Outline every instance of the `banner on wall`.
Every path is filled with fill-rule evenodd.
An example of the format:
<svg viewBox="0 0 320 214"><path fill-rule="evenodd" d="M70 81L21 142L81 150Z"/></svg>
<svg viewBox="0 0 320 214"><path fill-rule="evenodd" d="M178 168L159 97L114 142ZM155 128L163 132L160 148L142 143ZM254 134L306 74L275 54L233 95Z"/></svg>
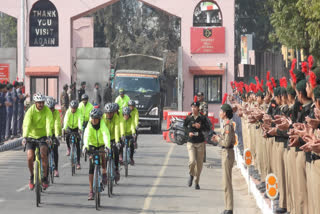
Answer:
<svg viewBox="0 0 320 214"><path fill-rule="evenodd" d="M241 64L250 64L250 62L249 51L253 49L253 38L252 34L244 34L246 35L241 35Z"/></svg>
<svg viewBox="0 0 320 214"><path fill-rule="evenodd" d="M206 28L192 27L191 30L191 54L210 53L225 53L225 28L223 27Z"/></svg>
<svg viewBox="0 0 320 214"><path fill-rule="evenodd" d="M0 81L5 80L9 81L9 64L0 64Z"/></svg>

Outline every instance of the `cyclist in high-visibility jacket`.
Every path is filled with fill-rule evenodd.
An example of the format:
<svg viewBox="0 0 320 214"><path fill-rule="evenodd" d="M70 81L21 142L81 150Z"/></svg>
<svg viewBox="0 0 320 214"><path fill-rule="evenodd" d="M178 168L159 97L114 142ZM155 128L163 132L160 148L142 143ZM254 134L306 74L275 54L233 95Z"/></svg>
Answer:
<svg viewBox="0 0 320 214"><path fill-rule="evenodd" d="M52 130L51 128L52 118L52 114L49 108L44 105L45 97L40 93L36 93L33 97L34 104L29 108L25 115L23 123L23 138L22 144L26 145L28 166L30 174L29 189L33 191L34 185L33 163L34 159L36 146L33 142L27 142L26 138L30 138L34 139L41 140L40 147L41 161L42 159L43 175L44 175L42 185L45 190L48 186L47 172L48 166L48 159L47 155L48 151L48 147L47 143L51 143Z"/></svg>
<svg viewBox="0 0 320 214"><path fill-rule="evenodd" d="M128 103L130 100L129 96L124 93L124 89L120 88L122 89L119 89L119 96L116 98L115 103L116 103L120 106L119 107L121 113L123 108L128 106Z"/></svg>
<svg viewBox="0 0 320 214"><path fill-rule="evenodd" d="M54 157L54 161L55 165L54 174L55 177L59 177L58 166L59 155L58 150L60 143L57 137L60 137L62 134L61 120L60 113L55 107L56 103L54 99L51 97L52 98L47 98L46 102L46 106L51 110L53 117L52 123L51 124L52 134L53 134L52 138Z"/></svg>
<svg viewBox="0 0 320 214"><path fill-rule="evenodd" d="M128 103L129 109L130 107L131 112L130 114L134 121L137 136L138 138L138 134L139 118L139 113L137 107L136 109L136 105L135 101L131 100ZM134 143L134 146L136 150L138 146L137 144L137 137Z"/></svg>
<svg viewBox="0 0 320 214"><path fill-rule="evenodd" d="M102 120L101 119L103 114L101 110L97 108L98 109L94 108L90 113L90 115L91 119L86 128L84 134L84 141L83 154L87 151L98 150L110 149L110 134L108 129L104 121ZM88 200L94 200L93 189L94 166L93 161L89 161L89 188L90 192L89 193ZM107 182L106 168L106 164L105 155L101 154L102 164L102 171L103 183L106 184Z"/></svg>
<svg viewBox="0 0 320 214"><path fill-rule="evenodd" d="M78 171L81 168L80 163L80 140L79 129L80 131L82 130L83 118L81 114L81 112L78 108L79 104L77 100L73 100L70 102L70 106L65 115L64 122L63 132L66 137L66 141L68 149L66 155L69 156L70 154L70 139L71 133L76 133L77 137L76 143L77 153L77 167Z"/></svg>
<svg viewBox="0 0 320 214"><path fill-rule="evenodd" d="M134 144L136 137L136 133L135 124L133 119L130 115L131 111L129 107L124 107L122 111L123 116L120 121L120 127L121 139L123 144L121 148L120 149L120 156L122 160L123 148L126 139L128 141L130 148L130 164L133 165L134 165L134 161L133 157L134 151Z"/></svg>
<svg viewBox="0 0 320 214"><path fill-rule="evenodd" d="M87 94L83 94L81 97L81 103L79 104L79 108L78 108L80 111L82 115L83 119L83 125L82 123L83 130L84 130L88 123L90 117L90 113L93 108L94 108L92 104L89 101L88 103L89 98Z"/></svg>
<svg viewBox="0 0 320 214"><path fill-rule="evenodd" d="M121 146L120 139L120 126L119 117L118 115L114 113L114 108L115 106L111 103L107 103L104 109L105 113L103 116L103 120L105 123L110 133L112 150L115 158L115 162L116 180L118 181L120 180L119 165L119 150Z"/></svg>

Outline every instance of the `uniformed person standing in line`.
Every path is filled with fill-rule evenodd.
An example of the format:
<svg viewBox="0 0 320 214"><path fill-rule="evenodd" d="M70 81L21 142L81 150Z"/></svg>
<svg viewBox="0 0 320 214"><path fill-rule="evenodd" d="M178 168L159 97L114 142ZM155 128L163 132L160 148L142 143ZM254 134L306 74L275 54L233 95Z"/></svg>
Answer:
<svg viewBox="0 0 320 214"><path fill-rule="evenodd" d="M17 125L18 109L18 97L17 90L19 86L19 83L16 81L14 81L13 84L12 95L13 103L13 107L12 124L12 133L13 137L17 137Z"/></svg>
<svg viewBox="0 0 320 214"><path fill-rule="evenodd" d="M13 87L11 83L7 84L7 92L5 97L6 103L6 113L7 111L6 118L6 127L5 140L8 140L10 138L11 134L11 125L12 123L13 107L12 91Z"/></svg>
<svg viewBox="0 0 320 214"><path fill-rule="evenodd" d="M201 185L199 185L201 170L202 172L204 153L204 143L205 139L204 138L203 131L207 131L209 129L209 125L208 125L205 117L199 113L199 108L200 104L197 100L197 97L195 97L194 101L191 105L192 110L192 114L187 117L184 122L184 127L186 131L186 135L188 136L187 146L189 157L189 174L190 176L188 182L188 186L191 187L195 176L195 189L199 190Z"/></svg>
<svg viewBox="0 0 320 214"><path fill-rule="evenodd" d="M23 82L20 82L17 90L18 100L18 118L17 131L18 135L22 135L22 127L24 116L24 102L28 95L23 94L22 90L23 84Z"/></svg>
<svg viewBox="0 0 320 214"><path fill-rule="evenodd" d="M222 160L223 182L223 187L225 194L224 200L225 204L225 210L221 214L233 214L233 199L232 176L232 170L234 163L235 157L233 148L235 143L235 132L234 128L232 124L233 112L232 107L228 104L223 104L219 116L222 121L223 119L223 128L220 136L216 135L212 137L212 141L217 142L222 146Z"/></svg>
<svg viewBox="0 0 320 214"><path fill-rule="evenodd" d="M4 138L5 140L5 136L6 118L6 114L5 97L5 85L0 83L0 145L3 144Z"/></svg>
<svg viewBox="0 0 320 214"><path fill-rule="evenodd" d="M70 85L70 89L68 93L69 99L69 101L74 100L78 99L77 98L76 84L75 82Z"/></svg>
<svg viewBox="0 0 320 214"><path fill-rule="evenodd" d="M68 86L66 83L63 88L63 92L61 93L60 100L61 105L62 121L64 118L65 114L69 107L69 100L70 102L69 97L67 92L68 90Z"/></svg>
<svg viewBox="0 0 320 214"><path fill-rule="evenodd" d="M80 104L82 96L84 93L85 95L86 82L84 81L82 82L81 83L81 87L78 91L78 98Z"/></svg>

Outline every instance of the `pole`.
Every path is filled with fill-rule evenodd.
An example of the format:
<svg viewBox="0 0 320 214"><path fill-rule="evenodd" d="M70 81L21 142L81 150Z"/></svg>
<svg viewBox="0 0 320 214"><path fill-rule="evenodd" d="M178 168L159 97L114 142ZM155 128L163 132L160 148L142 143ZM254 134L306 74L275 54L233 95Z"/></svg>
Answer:
<svg viewBox="0 0 320 214"><path fill-rule="evenodd" d="M250 165L247 167L248 171L247 169L248 175L247 173L248 177L248 195L250 195L250 175L249 171Z"/></svg>
<svg viewBox="0 0 320 214"><path fill-rule="evenodd" d="M20 28L21 37L20 38L20 54L21 52L20 59L20 64L21 74L20 72L23 82L25 79L25 39L25 10L24 12L25 4L25 0L21 0L21 5Z"/></svg>
<svg viewBox="0 0 320 214"><path fill-rule="evenodd" d="M225 80L226 86L226 93L228 93L228 62L226 62L226 69L225 67L226 71L225 70L226 78L226 82Z"/></svg>

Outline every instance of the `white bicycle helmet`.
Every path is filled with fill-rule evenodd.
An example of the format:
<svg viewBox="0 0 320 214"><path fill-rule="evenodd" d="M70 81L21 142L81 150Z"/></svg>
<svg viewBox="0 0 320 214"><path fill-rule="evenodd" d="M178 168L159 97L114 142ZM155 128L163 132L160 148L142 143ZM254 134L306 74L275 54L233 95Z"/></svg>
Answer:
<svg viewBox="0 0 320 214"><path fill-rule="evenodd" d="M46 106L48 106L50 109L55 107L56 103L54 99L52 98L47 98L46 103L45 102Z"/></svg>
<svg viewBox="0 0 320 214"><path fill-rule="evenodd" d="M130 115L131 111L132 110L128 107L124 107L122 111L123 115Z"/></svg>
<svg viewBox="0 0 320 214"><path fill-rule="evenodd" d="M33 95L33 101L36 102L45 102L45 96L43 95L39 92L37 92L37 93Z"/></svg>
<svg viewBox="0 0 320 214"><path fill-rule="evenodd" d="M106 113L110 113L114 111L114 109L112 103L108 103L106 104L104 109Z"/></svg>

